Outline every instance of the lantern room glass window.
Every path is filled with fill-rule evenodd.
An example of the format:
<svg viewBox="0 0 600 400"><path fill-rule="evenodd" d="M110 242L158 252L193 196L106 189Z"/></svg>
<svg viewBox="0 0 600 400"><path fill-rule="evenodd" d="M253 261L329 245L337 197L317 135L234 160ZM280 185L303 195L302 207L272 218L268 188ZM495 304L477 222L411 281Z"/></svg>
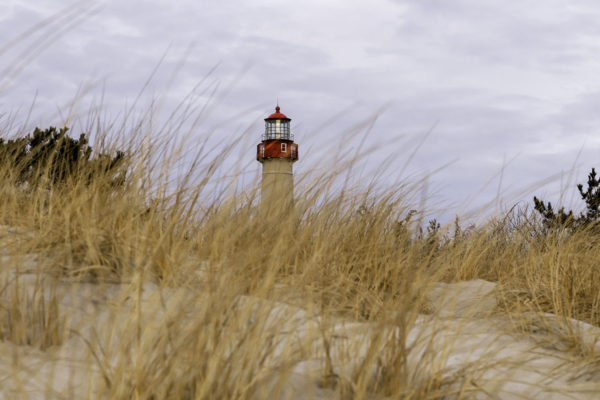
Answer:
<svg viewBox="0 0 600 400"><path fill-rule="evenodd" d="M266 121L265 134L265 139L280 139L291 140L290 129L290 123L291 122L279 119L272 120Z"/></svg>

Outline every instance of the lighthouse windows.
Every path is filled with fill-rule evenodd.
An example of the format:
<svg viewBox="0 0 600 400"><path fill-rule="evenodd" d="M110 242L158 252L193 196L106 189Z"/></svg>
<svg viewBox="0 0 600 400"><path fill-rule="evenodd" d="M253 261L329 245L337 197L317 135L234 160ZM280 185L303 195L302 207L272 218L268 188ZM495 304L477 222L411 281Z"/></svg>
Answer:
<svg viewBox="0 0 600 400"><path fill-rule="evenodd" d="M287 151L287 144L285 143L281 143L281 152L286 153Z"/></svg>
<svg viewBox="0 0 600 400"><path fill-rule="evenodd" d="M266 121L266 125L265 134L266 139L285 139L290 140L290 122L285 120L276 119L274 120L270 120Z"/></svg>
<svg viewBox="0 0 600 400"><path fill-rule="evenodd" d="M288 122L282 121L281 124L281 134L283 139L289 139L290 137L290 123Z"/></svg>

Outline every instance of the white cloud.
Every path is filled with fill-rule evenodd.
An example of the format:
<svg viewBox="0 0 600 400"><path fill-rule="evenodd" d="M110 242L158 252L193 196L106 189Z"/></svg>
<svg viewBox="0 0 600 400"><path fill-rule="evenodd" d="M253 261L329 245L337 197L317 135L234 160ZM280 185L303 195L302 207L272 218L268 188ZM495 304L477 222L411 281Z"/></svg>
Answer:
<svg viewBox="0 0 600 400"><path fill-rule="evenodd" d="M98 12L47 44L12 80L11 89L0 94L3 109L27 109L36 90L38 94L36 124L56 124L56 108L68 103L81 85L97 82L96 97L104 81L106 113L115 114L135 99L160 57L167 54L147 96L163 94L167 108L183 97L218 64L217 68L199 90L200 101L209 101L212 88L220 83L215 104L203 120L203 130L218 129L224 136L239 131L239 127L256 126L258 139L262 119L278 98L295 125L302 148L322 146L324 140L338 147L349 127L387 105L376 126L370 144L404 134L408 140L398 148L383 147L373 163L387 153L400 154L389 169L403 165L411 137L420 136L439 120L430 138L413 160L412 170L433 170L452 160L458 160L436 176L444 186L442 197L457 202L470 195L501 168L504 160L520 154L505 170L506 186L525 184L570 167L582 143L587 143L579 162L591 165L600 147L597 137L600 78L597 73L600 63L600 4L590 0L570 3L560 0L511 2L466 0L372 1L351 0L286 2L259 0L250 2L109 0L102 2ZM59 0L32 2L7 0L0 7L0 37L9 39L66 6ZM19 52L44 36L37 35L4 55L0 67L19 61ZM348 106L352 110L322 131L322 124ZM247 146L251 161L254 143ZM495 196L495 185L493 190L483 196ZM310 167L299 162L298 169Z"/></svg>

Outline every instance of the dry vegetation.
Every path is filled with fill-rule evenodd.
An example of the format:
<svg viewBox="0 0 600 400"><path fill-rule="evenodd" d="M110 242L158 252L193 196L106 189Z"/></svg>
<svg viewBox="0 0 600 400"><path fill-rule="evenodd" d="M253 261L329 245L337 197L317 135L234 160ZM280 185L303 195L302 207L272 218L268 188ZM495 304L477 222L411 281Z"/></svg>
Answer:
<svg viewBox="0 0 600 400"><path fill-rule="evenodd" d="M568 317L600 327L600 247L596 245L600 235L591 229L567 235L545 232L530 214L516 212L468 231L418 230L421 222L404 201L405 193L323 195L333 177L324 177L308 192L298 193L294 210L260 213L254 191L231 196L207 190L217 163L201 151L189 174L174 186L170 172L178 152L156 156L165 143L125 144L127 177L123 186L110 185L112 177L95 170L93 181L75 178L61 185L28 187L16 182L15 163L8 158L0 168L0 215L2 252L0 334L4 342L18 345L24 353L2 350L12 360L13 372L4 370L3 380L13 381L13 398L28 397L25 383L18 389L28 352L64 361L79 354L77 371L56 365L39 384L46 397L69 398L72 388L57 388L52 384L65 374L72 387L90 379L87 398L160 399L285 398L293 374L308 360L322 358L326 361L317 365L319 385L344 398L468 398L488 391L477 382L487 369L499 367L486 357L457 370L446 366L448 355L433 348L432 333L411 339L411 330L424 313L435 319L426 297L435 283L482 279L498 283L498 302L489 315L509 315L514 323L506 332L528 335L545 331L542 346L559 347L573 354L582 373L598 377L600 358L578 330L573 329ZM369 339L354 345L347 337L364 335L369 330ZM542 311L558 315L558 325L548 324ZM39 170L38 180L48 182L48 170ZM350 371L344 371L344 359L355 362ZM105 137L103 152L114 150ZM70 287L86 288L85 296ZM89 176L89 171L80 170L78 176ZM340 330L340 320L349 326Z"/></svg>
<svg viewBox="0 0 600 400"><path fill-rule="evenodd" d="M294 211L260 212L256 191L230 192L236 179L219 176L219 160L205 143L194 142L193 158L181 159L186 142L167 141L190 124L197 128L194 112L184 100L161 131L151 128L152 108L136 123L129 120L102 124L107 119L93 113L87 125L95 138L94 149L107 154L123 149L126 180L115 187L113 175L103 173L97 164L80 168L68 181L52 186L51 168L37 169L33 185L19 182L20 165L8 156L0 160L0 398L223 399L303 398L383 399L494 398L504 376L486 373L516 369L532 360L500 357L473 349L474 358L457 364L451 349L463 345L460 338L447 340L449 326L456 332L490 327L489 321L509 320L509 324L494 325L501 344L507 335L531 339L541 349L559 350L565 359L552 370L558 377L574 370L583 391L593 398L600 390L600 356L586 325L573 323L572 318L600 328L600 233L591 227L570 233L546 230L530 212L518 211L466 230L456 226L420 230L428 224L411 203L411 190L363 191L333 190L340 174L349 173L351 166L316 179L297 193ZM60 13L25 31L0 49L0 55L32 38L35 43L17 56L0 83L0 92L41 50L86 16L92 5ZM460 319L447 318L430 300L441 283L481 279L497 283L492 304L462 312ZM16 129L0 128L0 137L8 138ZM526 382L543 389L548 380ZM54 36L47 33L73 19Z"/></svg>

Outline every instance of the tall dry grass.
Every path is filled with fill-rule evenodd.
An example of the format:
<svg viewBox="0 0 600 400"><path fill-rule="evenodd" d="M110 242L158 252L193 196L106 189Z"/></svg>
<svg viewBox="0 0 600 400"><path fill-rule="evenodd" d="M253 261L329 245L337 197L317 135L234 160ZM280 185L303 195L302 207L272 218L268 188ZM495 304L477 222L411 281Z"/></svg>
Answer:
<svg viewBox="0 0 600 400"><path fill-rule="evenodd" d="M324 365L320 382L345 398L467 398L480 389L472 381L487 363L449 374L440 355L425 351L420 369L408 368L410 348L407 337L419 314L426 311L426 296L434 283L481 278L498 283L502 299L493 313L527 316L529 311L554 313L560 318L575 318L600 327L600 277L598 233L584 230L567 235L545 232L530 214L512 214L466 231L424 230L402 191L325 194L335 176L325 176L309 191L296 193L295 208L260 212L256 191L232 194L207 191L220 161L201 152L176 186L169 171L177 163L178 151L157 158L153 152L166 147L163 142L125 143L127 179L123 186L111 186L111 177L95 170L92 182L76 177L64 185L24 187L17 182L14 162L7 159L0 168L0 216L2 252L0 331L3 340L48 351L79 339L89 351L88 362L103 376L88 397L157 399L161 398L263 398L285 393L287 379L311 353L333 359L330 343L337 339L334 324L341 320L371 323L375 332L358 367L344 379L333 360ZM120 312L95 325L84 319L73 325L74 313L59 294L69 282L92 285L94 295L103 294ZM560 333L570 349L592 364L597 357L571 329ZM298 310L306 310L311 329L300 343L286 339L283 333L293 329ZM102 140L104 153L116 150L108 135ZM515 317L525 335L532 321ZM47 171L40 171L39 180L48 182ZM159 295L149 298L149 283ZM117 294L113 290L116 284L125 289Z"/></svg>
<svg viewBox="0 0 600 400"><path fill-rule="evenodd" d="M83 398L148 399L240 399L285 397L289 379L310 358L325 358L319 374L319 384L346 399L387 398L423 399L466 398L485 391L474 382L493 362L487 359L458 370L446 369L447 354L436 352L426 335L418 341L421 351L418 364L408 362L416 344L409 334L422 313L428 312L427 295L435 283L482 278L499 284L499 303L490 313L510 315L523 336L534 330L553 329L540 312L554 313L564 325L546 346L567 346L593 374L600 370L598 357L567 321L571 317L600 327L600 250L597 231L579 231L567 236L543 231L531 214L516 212L464 231L451 226L429 232L420 229L427 221L411 211L418 208L409 189L336 191L340 176L352 175L352 161L303 185L293 210L259 211L257 191L229 192L237 179L218 175L220 163L228 154L210 152L209 141L191 144L173 139L179 131L198 129L197 111L184 100L160 132L151 123L153 108L133 122L131 109L122 121L112 121L95 112L82 125L95 136L94 150L107 153L124 150L127 176L124 186L111 186L111 176L84 169L65 185L25 187L17 182L17 164L5 158L0 166L0 350L2 360L11 360L12 370L0 369L0 389L13 385L12 398L29 398L30 390L19 370L34 373L41 366L27 364L28 357L47 357L52 360L77 359L72 370L54 368L39 384L43 398L75 398L70 389L55 388L58 381L89 385ZM84 4L84 10L64 11L31 28L0 49L0 55L39 34L44 38L25 48L6 69L0 90L46 47L95 8ZM335 354L334 342L343 341L356 322L369 322L370 339L359 349L348 343L343 354ZM13 120L0 133L3 139L23 130ZM360 352L361 358L349 373L342 373L339 360L354 361ZM75 21L49 36L47 32L71 19ZM49 182L48 168L37 175L40 182ZM338 330L339 321L349 321L347 333ZM7 342L23 352L5 349ZM184 155L185 148L194 150L191 156ZM303 328L301 336L289 335Z"/></svg>

